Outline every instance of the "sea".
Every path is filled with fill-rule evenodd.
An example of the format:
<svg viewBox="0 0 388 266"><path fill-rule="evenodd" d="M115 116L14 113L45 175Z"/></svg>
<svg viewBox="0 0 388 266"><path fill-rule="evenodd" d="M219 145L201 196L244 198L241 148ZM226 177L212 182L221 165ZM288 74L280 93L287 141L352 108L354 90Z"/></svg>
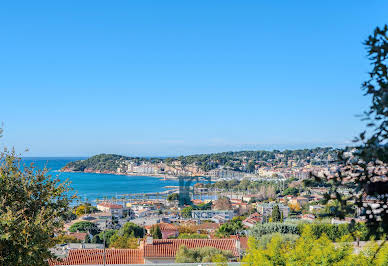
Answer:
<svg viewBox="0 0 388 266"><path fill-rule="evenodd" d="M172 188L166 188L166 186L178 186L178 180L164 180L159 177L143 176L131 176L107 174L83 173L77 173L59 172L58 170L65 166L69 162L87 158L71 157L62 158L46 157L26 157L22 159L22 163L27 166L32 165L38 169L48 169L48 174L54 176L58 176L61 181L68 180L71 182L71 186L73 190L71 193L75 193L78 197L77 202L88 202L95 205L97 199L121 198L121 195L135 193L162 192ZM75 201L73 204L77 204Z"/></svg>

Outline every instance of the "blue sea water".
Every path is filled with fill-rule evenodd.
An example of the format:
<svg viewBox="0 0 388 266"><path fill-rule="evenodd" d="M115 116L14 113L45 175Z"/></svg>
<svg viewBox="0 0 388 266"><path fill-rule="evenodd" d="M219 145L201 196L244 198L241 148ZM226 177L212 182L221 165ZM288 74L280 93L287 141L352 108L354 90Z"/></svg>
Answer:
<svg viewBox="0 0 388 266"><path fill-rule="evenodd" d="M65 173L57 171L69 162L86 158L55 158L51 157L47 158L22 158L22 163L29 165L32 163L36 168L41 169L45 168L49 169L48 174L55 176L59 176L60 181L68 179L71 183L73 190L78 196L80 201L87 201L93 203L98 199L116 197L118 198L120 194L151 192L159 192L167 190L169 189L164 186L178 186L178 180L164 180L155 177L137 176L130 176L106 174L82 173Z"/></svg>

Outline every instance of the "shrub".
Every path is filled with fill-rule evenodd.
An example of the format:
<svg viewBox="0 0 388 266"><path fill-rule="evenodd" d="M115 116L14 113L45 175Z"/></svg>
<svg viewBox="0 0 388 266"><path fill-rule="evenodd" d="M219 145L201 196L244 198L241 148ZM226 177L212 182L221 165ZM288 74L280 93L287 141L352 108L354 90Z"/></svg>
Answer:
<svg viewBox="0 0 388 266"><path fill-rule="evenodd" d="M93 235L97 234L100 230L98 228L94 223L86 221L79 221L81 222L77 222L70 226L69 231L72 232L89 232Z"/></svg>

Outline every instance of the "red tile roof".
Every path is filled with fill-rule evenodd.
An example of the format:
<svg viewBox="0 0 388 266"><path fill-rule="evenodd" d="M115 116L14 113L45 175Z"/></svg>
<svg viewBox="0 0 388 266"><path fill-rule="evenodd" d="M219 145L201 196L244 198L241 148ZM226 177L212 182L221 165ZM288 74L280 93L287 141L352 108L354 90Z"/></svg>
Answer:
<svg viewBox="0 0 388 266"><path fill-rule="evenodd" d="M122 209L123 207L122 205L109 203L105 202L101 202L103 203L98 203L97 206L101 206L113 209Z"/></svg>
<svg viewBox="0 0 388 266"><path fill-rule="evenodd" d="M238 256L238 252L236 248L236 239L154 239L152 244L144 244L144 257L158 258L163 257L175 257L176 253L180 246L184 245L188 248L215 247L214 248L231 251L234 256Z"/></svg>
<svg viewBox="0 0 388 266"><path fill-rule="evenodd" d="M50 266L61 265L83 265L87 264L90 265L99 264L103 264L103 249L74 249L69 251L68 257L61 261L49 261ZM106 249L106 264L144 264L143 249Z"/></svg>
<svg viewBox="0 0 388 266"><path fill-rule="evenodd" d="M76 232L74 233L70 233L67 235L77 238L79 240L84 241L86 237L87 233L80 232Z"/></svg>
<svg viewBox="0 0 388 266"><path fill-rule="evenodd" d="M248 247L248 237L241 236L235 235L231 235L230 238L235 239L241 240L240 241L240 247L242 250L246 250Z"/></svg>
<svg viewBox="0 0 388 266"><path fill-rule="evenodd" d="M213 231L217 230L220 226L221 225L217 223L213 223L207 222L205 223L199 224L196 226L197 230L204 230Z"/></svg>

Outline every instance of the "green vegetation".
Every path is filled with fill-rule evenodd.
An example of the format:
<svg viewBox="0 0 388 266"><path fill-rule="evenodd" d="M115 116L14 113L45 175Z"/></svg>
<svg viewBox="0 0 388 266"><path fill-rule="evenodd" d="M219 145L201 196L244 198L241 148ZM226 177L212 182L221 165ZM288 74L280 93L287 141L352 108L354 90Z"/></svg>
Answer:
<svg viewBox="0 0 388 266"><path fill-rule="evenodd" d="M106 230L98 234L94 235L91 241L91 243L96 243L103 244L104 242L104 233L105 235L105 246L108 247L110 246L111 238L117 231L118 230L109 229L111 230Z"/></svg>
<svg viewBox="0 0 388 266"><path fill-rule="evenodd" d="M267 234L262 236L255 242L257 246L263 249L267 248L268 245L271 241L273 237L276 237L280 239L282 243L295 243L296 241L300 236L296 234L287 234L274 233L270 234Z"/></svg>
<svg viewBox="0 0 388 266"><path fill-rule="evenodd" d="M207 234L190 233L182 233L184 234L179 234L178 239L205 239L209 238Z"/></svg>
<svg viewBox="0 0 388 266"><path fill-rule="evenodd" d="M100 154L89 158L85 160L71 162L64 167L72 171L83 171L86 169L91 169L97 171L111 171L116 172L118 168L125 167L126 163L130 162L136 165L143 163L164 163L169 166L173 166L175 162L182 167L189 165L194 165L204 171L209 171L222 166L226 169L241 172L253 173L256 166L272 166L280 164L288 165L288 161L292 160L295 164L304 163L311 163L315 165L327 164L328 158L336 158L337 150L330 148L317 148L313 149L293 150L277 151L279 150L270 151L251 151L229 152L210 154L205 154L185 156L165 158L148 158L130 157L111 154Z"/></svg>
<svg viewBox="0 0 388 266"><path fill-rule="evenodd" d="M69 231L70 232L89 232L93 235L98 234L100 231L97 226L94 223L86 221L79 221L81 222L77 222L70 226Z"/></svg>
<svg viewBox="0 0 388 266"><path fill-rule="evenodd" d="M79 216L92 213L98 212L98 209L94 206L93 206L89 203L85 203L80 205L76 207L75 206L73 213L78 216Z"/></svg>
<svg viewBox="0 0 388 266"><path fill-rule="evenodd" d="M138 247L138 243L137 238L143 238L145 229L133 223L129 222L127 222L124 226L117 231L113 230L106 235L107 239L109 238L109 247L118 248L136 248ZM102 240L103 235L99 237L100 241Z"/></svg>
<svg viewBox="0 0 388 266"><path fill-rule="evenodd" d="M119 235L123 235L132 236L136 238L142 238L144 235L144 228L135 224L131 222L126 222L123 227L117 232Z"/></svg>
<svg viewBox="0 0 388 266"><path fill-rule="evenodd" d="M242 221L246 218L242 216L236 216L231 220L226 223L222 224L218 229L215 234L217 237L221 237L221 238L225 237L229 237L231 235L235 235L243 230L244 227L243 226Z"/></svg>
<svg viewBox="0 0 388 266"><path fill-rule="evenodd" d="M326 223L317 222L309 224L313 234L317 239L323 235L326 235L331 241L335 241L349 234L357 232L357 236L362 240L369 240L368 235L368 229L366 225L361 223L353 224L332 224ZM250 235L256 239L260 239L263 235L276 233L300 235L307 223L301 222L294 223L290 222L281 223L279 222L271 222L273 223L257 224L250 230Z"/></svg>
<svg viewBox="0 0 388 266"><path fill-rule="evenodd" d="M151 227L150 232L151 236L155 239L162 239L162 233L160 228L159 225L155 225Z"/></svg>
<svg viewBox="0 0 388 266"><path fill-rule="evenodd" d="M69 204L71 200L69 184L67 182L61 183L59 179L51 177L46 170L41 171L32 167L23 166L14 152L0 152L0 265L45 265L48 259L53 258L53 254L48 250L54 244L53 235L54 232L61 233L63 228L64 221L70 212Z"/></svg>
<svg viewBox="0 0 388 266"><path fill-rule="evenodd" d="M179 194L177 193L173 193L167 196L167 201L178 201L179 199Z"/></svg>
<svg viewBox="0 0 388 266"><path fill-rule="evenodd" d="M302 235L296 241L294 237L285 237L279 234L272 235L270 242L264 244L256 241L251 237L249 241L249 248L246 255L242 260L249 265L257 265L257 261L262 265L387 265L388 261L388 245L385 245L377 254L376 259L372 259L379 245L373 243L366 249L358 254L354 254L352 245L343 241L351 240L349 236L344 236L336 246L324 233L320 237L316 237L310 225L304 227Z"/></svg>
<svg viewBox="0 0 388 266"><path fill-rule="evenodd" d="M278 205L275 205L272 212L272 222L283 222L283 217L282 213L281 213Z"/></svg>
<svg viewBox="0 0 388 266"><path fill-rule="evenodd" d="M229 251L222 250L211 247L195 248L189 249L185 246L181 246L176 254L176 258L175 263L190 263L213 262L226 262L230 259L233 258L233 254Z"/></svg>
<svg viewBox="0 0 388 266"><path fill-rule="evenodd" d="M123 249L134 249L138 248L138 242L136 238L128 236L121 236L117 234L116 234L111 237L109 246L110 248Z"/></svg>
<svg viewBox="0 0 388 266"><path fill-rule="evenodd" d="M362 89L371 101L368 110L364 112L363 120L367 121L366 129L362 132L354 140L357 146L350 147L338 153L338 162L341 166L336 175L322 178L315 175L314 181L319 182L323 180L330 180L330 185L328 193L325 196L326 203L335 198L339 203L334 213L338 218L343 218L354 212L352 205L362 207L362 213L367 219L366 223L370 235L376 237L380 237L388 234L388 199L387 195L388 187L387 175L388 161L388 135L387 131L388 125L388 50L388 25L381 28L377 27L365 42L368 57L370 60L371 70L366 81L362 85ZM365 202L365 198L372 198L377 199L374 206Z"/></svg>
<svg viewBox="0 0 388 266"><path fill-rule="evenodd" d="M81 240L80 240L73 236L64 234L62 234L54 238L54 240L55 244L59 244L74 243L81 243Z"/></svg>

